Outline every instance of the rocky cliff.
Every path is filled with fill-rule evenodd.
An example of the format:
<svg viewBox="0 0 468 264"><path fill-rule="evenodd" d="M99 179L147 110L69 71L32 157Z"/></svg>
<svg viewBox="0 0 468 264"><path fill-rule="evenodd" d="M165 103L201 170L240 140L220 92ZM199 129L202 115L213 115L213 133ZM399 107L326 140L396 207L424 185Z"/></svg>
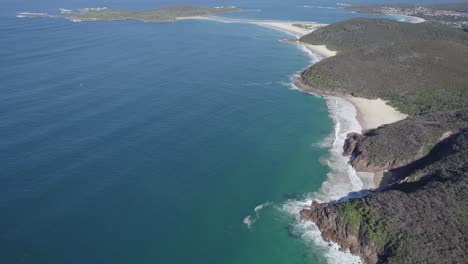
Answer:
<svg viewBox="0 0 468 264"><path fill-rule="evenodd" d="M418 116L414 116L398 122L380 127L376 129L366 130L363 134L355 133L349 134L345 142L343 155L350 156L350 164L358 171L364 171L371 172L389 170L401 167L420 159L428 154L433 147L442 140L468 126L468 111L453 111L451 112L441 112Z"/></svg>
<svg viewBox="0 0 468 264"><path fill-rule="evenodd" d="M301 219L314 221L322 232L324 239L337 242L344 249L349 249L354 254L360 255L365 263L464 263L468 256L468 242L465 235L468 227L468 213L467 209L468 201L468 129L464 129L438 143L426 157L406 170L404 179L381 192L362 198L340 203L336 202L321 204L314 203L310 208L301 211Z"/></svg>

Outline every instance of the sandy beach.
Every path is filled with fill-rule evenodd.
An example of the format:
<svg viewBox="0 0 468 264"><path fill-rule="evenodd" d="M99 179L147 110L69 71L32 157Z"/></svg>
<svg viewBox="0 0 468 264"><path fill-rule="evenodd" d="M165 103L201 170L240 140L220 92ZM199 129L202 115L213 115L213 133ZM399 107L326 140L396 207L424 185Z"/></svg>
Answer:
<svg viewBox="0 0 468 264"><path fill-rule="evenodd" d="M294 36L297 40L286 40L285 42L304 47L311 52L320 56L319 60L337 55L337 51L333 51L329 49L324 45L311 45L298 41L299 38L314 31L321 27L326 26L326 24L322 24L309 22L293 21L263 21L253 20L229 19L214 17L186 17L181 19L195 19L216 20L221 22L234 23L248 23L281 31ZM343 98L350 102L356 108L356 118L361 126L362 130L373 129L385 124L389 124L406 118L407 115L401 113L389 105L383 99L370 99L341 95L334 95ZM383 172L378 172L374 174L374 183L377 188L382 180ZM316 92L296 79L295 84L302 90L309 92ZM411 19L416 19L416 17L411 17Z"/></svg>
<svg viewBox="0 0 468 264"><path fill-rule="evenodd" d="M296 21L290 22L283 22L261 21L250 22L250 23L265 27L267 27L281 31L289 34L294 36L298 39L303 36L308 34L328 24L321 24L317 23ZM322 59L333 56L338 53L329 49L324 45L312 45L308 44L298 41L288 41L289 43L293 43L297 45L302 46L312 52L321 56Z"/></svg>
<svg viewBox="0 0 468 264"><path fill-rule="evenodd" d="M281 21L251 21L250 23L257 25L274 29L285 32L289 34L293 35L297 38L299 38L314 31L315 30L326 25L327 24L322 24L310 22L294 21L289 22Z"/></svg>
<svg viewBox="0 0 468 264"><path fill-rule="evenodd" d="M387 124L393 123L406 118L408 116L402 113L401 113L388 104L384 100L380 99L368 99L348 96L344 96L344 98L353 104L357 111L357 118L363 130L369 129L376 128L382 125Z"/></svg>
<svg viewBox="0 0 468 264"><path fill-rule="evenodd" d="M407 19L410 20L411 23L421 23L427 21L424 19L419 17L404 15L398 15L398 17L402 17Z"/></svg>
<svg viewBox="0 0 468 264"><path fill-rule="evenodd" d="M403 119L407 117L407 115L401 113L389 105L382 99L370 99L348 96L339 96L351 102L356 109L357 114L356 118L357 118L363 130L375 128L385 124L389 124ZM298 22L251 22L254 24L269 27L295 35L298 38L310 33L317 29L326 25L327 24L322 24ZM312 52L320 55L322 59L334 56L338 53L329 49L324 45L312 45L303 43L299 41L290 41L288 42L303 46ZM414 19L418 17L410 17Z"/></svg>
<svg viewBox="0 0 468 264"><path fill-rule="evenodd" d="M408 116L400 112L386 103L386 101L379 99L369 99L356 97L346 96L342 96L347 100L352 103L356 110L356 117L362 128L364 130L376 128L383 125L393 123L406 118ZM373 182L374 180L375 189L379 189L381 187L387 185L389 180L391 179L391 175L387 175L387 173L383 171L378 171L374 173Z"/></svg>
<svg viewBox="0 0 468 264"><path fill-rule="evenodd" d="M402 113L401 113L381 99L370 99L348 96L350 95L336 94L324 94L317 90L301 82L300 78L299 76L294 79L295 86L306 92L322 95L326 98L333 98L333 96L343 98L352 104L356 111L356 118L362 130L353 132L361 132L364 130L376 128L382 125L393 123L406 118L408 116ZM373 182L375 190L379 187L384 179L384 171L374 172Z"/></svg>
<svg viewBox="0 0 468 264"><path fill-rule="evenodd" d="M379 99L369 99L344 95L335 95L348 101L353 105L356 110L356 118L360 125L362 130L372 129L387 124L393 123L406 118L407 116L386 103L386 101ZM335 55L338 53L329 49L324 45L311 45L295 41L294 43L304 47L313 53L320 55L320 59L324 59ZM381 184L384 178L384 172L375 172L373 179L375 188L378 188ZM300 78L296 78L294 82L299 89L309 92L315 92L314 89L300 82ZM306 34L311 32L317 28L315 28ZM286 28L285 24L282 28ZM281 30L279 26L277 30ZM355 131L359 133L363 131ZM293 44L293 41L288 42Z"/></svg>

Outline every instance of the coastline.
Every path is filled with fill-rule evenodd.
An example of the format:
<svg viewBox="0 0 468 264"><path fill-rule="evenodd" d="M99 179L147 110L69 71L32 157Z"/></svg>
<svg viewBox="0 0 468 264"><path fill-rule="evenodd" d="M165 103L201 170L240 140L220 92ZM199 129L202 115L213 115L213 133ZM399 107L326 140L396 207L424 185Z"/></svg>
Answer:
<svg viewBox="0 0 468 264"><path fill-rule="evenodd" d="M408 20L410 21L406 21L404 22L415 23L421 23L427 21L424 19L419 17L406 15L402 15L388 14L389 15L393 15L397 17L403 18L404 20Z"/></svg>
<svg viewBox="0 0 468 264"><path fill-rule="evenodd" d="M353 96L348 94L332 93L327 93L326 91L314 88L302 81L302 75L298 75L293 78L293 83L299 90L317 95L322 96L327 100L333 100L333 98L339 98L343 99L352 105L355 111L354 117L360 125L360 128L350 132L362 133L364 130L373 129L386 124L390 124L406 118L407 115L401 113L381 99L369 99ZM377 189L381 186L384 179L384 171L372 172L373 176L373 185L371 189Z"/></svg>
<svg viewBox="0 0 468 264"><path fill-rule="evenodd" d="M379 98L377 99L369 99L357 97L347 96L342 97L347 100L353 104L357 111L357 118L362 127L363 130L372 129L386 124L390 124L404 119L408 116L398 111L394 108L387 104L387 102Z"/></svg>
<svg viewBox="0 0 468 264"><path fill-rule="evenodd" d="M343 99L352 105L355 111L354 118L360 126L360 128L355 128L353 132L362 133L362 131L376 128L383 125L393 123L406 118L408 116L401 113L381 99L369 99L353 96L348 94L328 93L324 90L314 88L302 81L302 75L296 75L293 79L293 85L303 92L311 93L316 95L323 96L329 106L330 101L337 103L336 97ZM250 21L249 23L274 29L295 36L296 40L285 39L283 42L296 45L300 48L302 48L309 52L315 63L330 57L334 56L339 52L328 49L325 45L312 45L301 42L297 39L327 24L319 24L307 22L306 25L315 25L308 30L292 25L299 22L264 22ZM382 184L384 172L372 172L372 183L369 187L372 189L378 189ZM359 172L360 175L364 174ZM355 171L353 173L359 173ZM347 121L352 122L352 120Z"/></svg>

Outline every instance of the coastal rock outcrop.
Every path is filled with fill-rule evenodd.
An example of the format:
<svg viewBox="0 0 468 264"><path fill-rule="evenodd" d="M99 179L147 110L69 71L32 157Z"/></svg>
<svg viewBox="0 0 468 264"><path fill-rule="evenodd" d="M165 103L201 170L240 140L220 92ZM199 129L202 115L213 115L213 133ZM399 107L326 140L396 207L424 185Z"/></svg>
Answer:
<svg viewBox="0 0 468 264"><path fill-rule="evenodd" d="M301 219L314 221L322 232L322 236L325 240L337 242L343 249L350 249L351 253L361 256L365 263L463 263L468 257L468 242L465 235L468 230L468 213L467 209L468 201L468 128L464 128L440 142L422 159L407 165L401 172L403 179L384 190L365 197L342 202L333 202L321 204L314 202L311 207L301 211Z"/></svg>
<svg viewBox="0 0 468 264"><path fill-rule="evenodd" d="M366 263L377 263L378 259L378 251L376 247L364 237L350 227L344 219L340 217L337 206L332 204L320 204L314 201L310 208L300 211L301 219L313 221L318 226L322 233L322 237L327 241L333 241L339 244L342 250L350 250L351 253L355 255L359 255L364 259Z"/></svg>
<svg viewBox="0 0 468 264"><path fill-rule="evenodd" d="M350 156L350 164L358 171L372 172L396 169L407 165L426 156L429 152L436 144L449 135L465 127L468 127L468 111L454 111L450 112L433 113L425 115L410 117L392 124L382 126L378 128L365 131L361 134L357 133L349 133L343 148L343 155Z"/></svg>

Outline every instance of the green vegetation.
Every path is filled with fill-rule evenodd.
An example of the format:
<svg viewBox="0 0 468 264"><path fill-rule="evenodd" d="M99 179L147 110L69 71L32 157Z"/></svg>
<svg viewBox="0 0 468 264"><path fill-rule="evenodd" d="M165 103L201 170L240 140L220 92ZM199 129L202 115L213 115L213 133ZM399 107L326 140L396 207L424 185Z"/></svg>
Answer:
<svg viewBox="0 0 468 264"><path fill-rule="evenodd" d="M339 213L353 232L363 234L370 239L370 240L379 250L383 251L386 246L395 244L389 239L390 233L386 232L385 219L380 215L374 211L375 209L370 207L366 200L362 200L354 200L344 203L338 205Z"/></svg>
<svg viewBox="0 0 468 264"><path fill-rule="evenodd" d="M147 22L167 22L174 21L178 18L182 17L201 16L211 15L230 12L236 12L243 11L239 8L235 7L221 7L215 8L199 7L188 5L175 5L177 6L172 6L149 10L138 11L124 10L116 10L104 8L93 8L81 9L80 12L72 13L64 13L59 16L70 19L89 20L137 20Z"/></svg>
<svg viewBox="0 0 468 264"><path fill-rule="evenodd" d="M394 169L424 157L438 144L444 134L448 132L455 133L468 126L468 111L455 111L453 112L441 112L411 117L392 124L383 126L379 128L365 132L358 140L358 147L353 150L351 154L356 158L351 162L354 166L355 163L369 165L374 168L377 167L384 169Z"/></svg>
<svg viewBox="0 0 468 264"><path fill-rule="evenodd" d="M292 25L294 26L305 29L309 30L310 29L315 28L311 25L303 24L296 24L298 23Z"/></svg>
<svg viewBox="0 0 468 264"><path fill-rule="evenodd" d="M466 208L468 200L468 128L464 128L459 132L450 136L438 144L431 151L426 157L410 164L398 172L404 180L392 186L387 190L365 197L334 205L338 210L339 216L360 239L360 243L375 245L379 258L380 263L464 263L468 255L465 245L465 233L468 222L468 212Z"/></svg>
<svg viewBox="0 0 468 264"><path fill-rule="evenodd" d="M371 263L464 263L468 257L466 246L466 228L468 224L468 96L468 33L435 23L411 24L379 19L354 19L321 28L301 38L303 42L325 46L338 51L338 55L325 59L310 67L301 74L301 82L324 93L348 94L366 98L382 98L401 111L410 115L407 119L358 134L351 134L345 145L345 154L352 154L351 165L358 170L380 171L388 169L393 181L382 190L371 195L341 203L322 205L312 208L309 216L317 221L324 233L347 246L351 243L356 252ZM353 235L350 240L348 231Z"/></svg>
<svg viewBox="0 0 468 264"><path fill-rule="evenodd" d="M327 77L327 76L320 74L320 72L319 71L315 69L311 69L310 73L309 74L309 80L315 84L316 85L321 87L325 87L332 90L336 90L338 88L335 82Z"/></svg>
<svg viewBox="0 0 468 264"><path fill-rule="evenodd" d="M301 41L316 45L326 45L331 49L339 51L338 55L322 61L312 66L302 74L309 86L324 86L332 91L346 93L361 97L372 98L381 98L388 101L402 112L412 115L421 114L438 111L447 111L466 108L468 95L466 87L468 72L465 59L468 55L468 34L446 26L432 23L412 24L380 19L370 19L358 18L324 27L317 30L301 38Z"/></svg>

